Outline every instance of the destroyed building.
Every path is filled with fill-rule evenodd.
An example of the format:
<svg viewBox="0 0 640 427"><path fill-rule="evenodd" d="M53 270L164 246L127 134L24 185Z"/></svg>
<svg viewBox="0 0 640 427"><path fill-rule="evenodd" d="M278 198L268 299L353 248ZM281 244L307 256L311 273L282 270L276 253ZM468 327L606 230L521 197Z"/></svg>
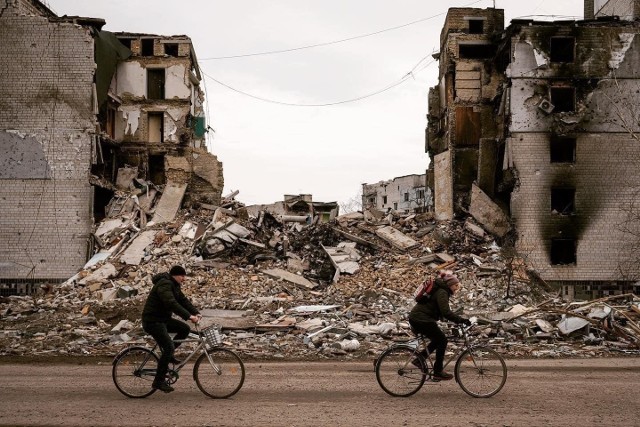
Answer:
<svg viewBox="0 0 640 427"><path fill-rule="evenodd" d="M119 62L109 87L107 113L104 119L108 138L103 138L103 150L109 153L99 170L113 180L117 180L117 169L130 165L137 169L137 176L148 180L157 185L170 185L181 188L189 188L189 196L193 201L219 204L223 185L222 166L213 155L207 152L205 145L205 135L207 128L203 106L204 96L199 84L202 78L191 40L185 36L164 36L130 33L115 33L116 38L131 51L131 56Z"/></svg>
<svg viewBox="0 0 640 427"><path fill-rule="evenodd" d="M285 220L293 222L298 221L312 223L320 222L324 223L332 221L339 215L339 207L337 202L314 202L312 194L300 194L298 195L284 195L283 201L276 202L268 205L252 205L246 207L248 213L255 217L259 216L260 211L265 211L284 218Z"/></svg>
<svg viewBox="0 0 640 427"><path fill-rule="evenodd" d="M362 183L362 205L364 209L377 209L383 211L391 209L400 213L419 213L428 211L432 209L431 189L426 186L426 175L411 174L372 184Z"/></svg>
<svg viewBox="0 0 640 427"><path fill-rule="evenodd" d="M35 283L63 281L83 267L92 251L91 235L93 223L106 215L105 208L117 191L116 182L139 185L147 190L154 184L160 193L173 184L182 189L188 185L193 200L219 201L222 188L222 165L205 149L203 136L206 129L202 105L203 96L199 86L200 76L191 42L186 36L170 37L124 33L116 35L102 29L106 21L98 18L59 16L38 0L1 0L0 5L0 77L0 219L0 289L23 293ZM129 178L117 176L124 169Z"/></svg>
<svg viewBox="0 0 640 427"><path fill-rule="evenodd" d="M507 235L512 226L516 249L547 283L562 286L565 296L593 297L603 293L620 292L634 288L639 276L637 258L637 208L640 179L636 172L640 151L637 135L638 127L640 41L638 24L611 17L578 21L553 21L515 20L505 29L503 11L496 9L455 8L449 10L441 35L439 84L430 90L426 148L431 160L429 171L434 193L436 217L442 220L469 213L488 230L501 237Z"/></svg>

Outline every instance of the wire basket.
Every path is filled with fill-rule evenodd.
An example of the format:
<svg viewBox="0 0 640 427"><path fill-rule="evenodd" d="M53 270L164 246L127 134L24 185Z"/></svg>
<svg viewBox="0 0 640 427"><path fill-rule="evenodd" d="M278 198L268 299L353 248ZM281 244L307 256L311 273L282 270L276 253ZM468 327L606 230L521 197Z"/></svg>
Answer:
<svg viewBox="0 0 640 427"><path fill-rule="evenodd" d="M202 330L202 332L208 345L212 347L222 346L222 342L221 325L212 325Z"/></svg>

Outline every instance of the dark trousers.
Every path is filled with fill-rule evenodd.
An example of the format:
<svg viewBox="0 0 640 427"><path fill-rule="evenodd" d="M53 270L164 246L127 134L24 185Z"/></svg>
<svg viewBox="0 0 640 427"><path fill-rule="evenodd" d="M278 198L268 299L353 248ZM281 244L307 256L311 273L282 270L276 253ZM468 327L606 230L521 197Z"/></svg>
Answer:
<svg viewBox="0 0 640 427"><path fill-rule="evenodd" d="M175 338L177 340L185 339L188 335L190 331L189 326L185 323L175 319L171 319L166 322L142 322L143 330L149 334L154 338L161 350L161 354L156 375L154 381L155 385L165 382L169 363L173 357L175 349L181 343L174 343L168 333L176 333Z"/></svg>
<svg viewBox="0 0 640 427"><path fill-rule="evenodd" d="M412 329L416 332L424 335L430 339L427 349L431 354L435 349L436 355L434 366L434 372L439 375L443 370L443 365L444 357L448 341L446 336L438 326L436 322L428 322L409 320Z"/></svg>

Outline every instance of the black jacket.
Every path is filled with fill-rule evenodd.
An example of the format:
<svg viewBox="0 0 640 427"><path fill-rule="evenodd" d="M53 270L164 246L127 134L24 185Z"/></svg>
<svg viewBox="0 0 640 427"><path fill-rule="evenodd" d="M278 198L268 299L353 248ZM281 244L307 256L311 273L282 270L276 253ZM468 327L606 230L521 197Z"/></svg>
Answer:
<svg viewBox="0 0 640 427"><path fill-rule="evenodd" d="M190 316L199 314L198 310L191 303L181 290L180 284L168 273L161 273L152 277L153 286L147 298L142 314L142 320L148 322L166 322L171 318L172 312L187 321Z"/></svg>
<svg viewBox="0 0 640 427"><path fill-rule="evenodd" d="M449 306L449 299L451 292L449 288L441 278L436 278L434 285L435 288L430 297L424 301L416 304L411 311L409 315L410 320L422 322L435 322L444 318L457 323L460 323L465 319L452 312Z"/></svg>

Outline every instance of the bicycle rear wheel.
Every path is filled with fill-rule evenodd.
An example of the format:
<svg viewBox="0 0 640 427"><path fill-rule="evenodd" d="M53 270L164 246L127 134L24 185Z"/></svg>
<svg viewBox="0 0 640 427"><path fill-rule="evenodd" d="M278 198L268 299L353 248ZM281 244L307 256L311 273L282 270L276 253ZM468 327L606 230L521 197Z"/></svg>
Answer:
<svg viewBox="0 0 640 427"><path fill-rule="evenodd" d="M243 362L237 354L230 350L222 348L214 348L207 351L211 359L211 363L205 352L202 353L195 363L193 373L194 379L199 389L206 395L212 398L227 398L237 393L243 385L245 377L245 370Z"/></svg>
<svg viewBox="0 0 640 427"><path fill-rule="evenodd" d="M502 356L493 350L486 347L475 347L466 350L461 354L456 363L455 368L455 373L456 379L462 389L468 394L474 397L483 398L491 397L500 391L506 382L507 376L507 369L506 364Z"/></svg>
<svg viewBox="0 0 640 427"><path fill-rule="evenodd" d="M156 390L151 387L158 367L158 357L155 353L148 349L143 347L131 347L118 354L113 361L112 376L116 388L124 395L131 398L144 398L154 393Z"/></svg>
<svg viewBox="0 0 640 427"><path fill-rule="evenodd" d="M407 397L416 393L424 384L426 377L426 369L424 359L416 353L414 348L409 346L394 346L384 351L379 358L375 368L377 381L384 391L394 397Z"/></svg>

